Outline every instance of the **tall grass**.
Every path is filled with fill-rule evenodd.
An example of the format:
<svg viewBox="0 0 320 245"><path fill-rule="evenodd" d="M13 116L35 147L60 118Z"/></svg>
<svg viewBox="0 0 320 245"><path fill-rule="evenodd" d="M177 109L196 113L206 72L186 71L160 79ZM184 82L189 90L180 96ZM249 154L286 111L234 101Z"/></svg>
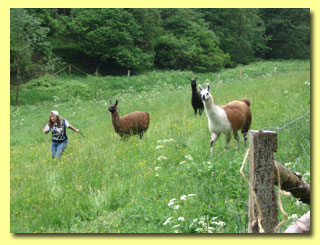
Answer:
<svg viewBox="0 0 320 245"><path fill-rule="evenodd" d="M191 105L191 88L186 78L193 74L185 72L168 72L156 72L130 78L118 78L120 83L126 84L117 96L84 100L80 97L71 97L64 101L58 100L46 103L11 107L11 211L11 232L18 233L163 233L203 233L207 232L224 233L245 233L247 229L248 189L246 182L241 178L239 171L246 149L244 145L236 152L234 139L229 150L225 150L224 136L215 145L215 155L209 156L209 134L206 115L195 117ZM253 64L245 69L257 71L240 80L238 70L222 71L220 77L224 81L218 81L209 74L202 74L198 76L201 83L211 82L213 95L217 104L223 104L231 100L246 98L250 100L253 117L252 129L284 125L294 119L310 111L310 72L308 68L309 62L297 62L299 70L293 70L292 62L264 63L270 69L260 73L261 64ZM293 171L300 171L305 179L310 180L310 116L307 116L278 132L278 150L274 157ZM120 115L136 110L141 110L149 112L151 119L150 127L141 141L138 136L123 140L114 132L107 108L110 98L119 100ZM52 160L50 156L50 136L42 134L41 130L48 119L48 112L54 108L73 125L83 131L85 138L68 130L69 145L60 161ZM283 205L292 220L306 212L310 207L301 203L291 196L283 196ZM159 81L144 87L139 91L137 82L146 80L158 77ZM272 73L274 65L279 66L277 75ZM131 84L122 81L137 79ZM289 225L288 221L282 231Z"/></svg>

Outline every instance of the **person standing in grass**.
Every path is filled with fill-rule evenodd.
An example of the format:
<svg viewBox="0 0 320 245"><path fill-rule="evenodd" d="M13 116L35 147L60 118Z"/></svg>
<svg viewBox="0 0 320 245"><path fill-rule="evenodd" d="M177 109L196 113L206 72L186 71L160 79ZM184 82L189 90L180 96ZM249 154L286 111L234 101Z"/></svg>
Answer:
<svg viewBox="0 0 320 245"><path fill-rule="evenodd" d="M54 110L50 112L49 119L48 123L42 131L47 134L48 134L50 130L52 132L52 136L51 151L52 158L60 158L64 150L66 149L68 141L68 138L66 134L66 128L69 128L78 133L80 133L80 131L72 126L67 120L61 118L59 115L58 111Z"/></svg>

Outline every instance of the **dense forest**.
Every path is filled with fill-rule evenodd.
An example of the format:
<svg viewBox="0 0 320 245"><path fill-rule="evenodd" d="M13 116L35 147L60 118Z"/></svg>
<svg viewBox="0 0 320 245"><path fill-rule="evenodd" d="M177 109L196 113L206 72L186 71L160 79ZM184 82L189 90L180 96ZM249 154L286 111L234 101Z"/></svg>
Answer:
<svg viewBox="0 0 320 245"><path fill-rule="evenodd" d="M97 72L102 75L120 75L129 70L133 73L154 69L168 69L191 70L196 72L217 71L222 68L246 64L258 59L310 59L310 9L145 9L76 9L64 8L34 9L10 9L10 61L11 85L17 85L47 73L52 73L71 63L90 74Z"/></svg>

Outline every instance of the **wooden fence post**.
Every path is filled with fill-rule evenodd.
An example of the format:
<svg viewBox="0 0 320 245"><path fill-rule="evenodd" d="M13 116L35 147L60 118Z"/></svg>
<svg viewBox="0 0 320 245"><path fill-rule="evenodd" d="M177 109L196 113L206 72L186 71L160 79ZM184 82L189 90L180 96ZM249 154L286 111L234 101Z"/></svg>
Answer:
<svg viewBox="0 0 320 245"><path fill-rule="evenodd" d="M69 64L69 76L71 73L71 64Z"/></svg>
<svg viewBox="0 0 320 245"><path fill-rule="evenodd" d="M273 233L274 229L278 223L277 201L274 191L275 177L273 153L277 150L277 132L259 130L259 131L249 130L250 146L250 163L249 167L250 177L250 183L253 188L254 194L250 189L249 200L249 216L248 233L254 233L263 232L268 233ZM259 225L260 221L263 231L261 231Z"/></svg>

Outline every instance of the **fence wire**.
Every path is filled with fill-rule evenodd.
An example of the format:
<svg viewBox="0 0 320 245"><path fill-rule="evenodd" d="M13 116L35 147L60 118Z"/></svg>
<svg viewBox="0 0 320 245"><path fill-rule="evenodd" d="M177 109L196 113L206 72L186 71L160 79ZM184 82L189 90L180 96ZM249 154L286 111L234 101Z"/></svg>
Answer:
<svg viewBox="0 0 320 245"><path fill-rule="evenodd" d="M277 130L279 131L298 121L302 119L311 113L309 112L307 112L307 113L291 121L280 127L279 126L267 127L260 129L263 130Z"/></svg>

